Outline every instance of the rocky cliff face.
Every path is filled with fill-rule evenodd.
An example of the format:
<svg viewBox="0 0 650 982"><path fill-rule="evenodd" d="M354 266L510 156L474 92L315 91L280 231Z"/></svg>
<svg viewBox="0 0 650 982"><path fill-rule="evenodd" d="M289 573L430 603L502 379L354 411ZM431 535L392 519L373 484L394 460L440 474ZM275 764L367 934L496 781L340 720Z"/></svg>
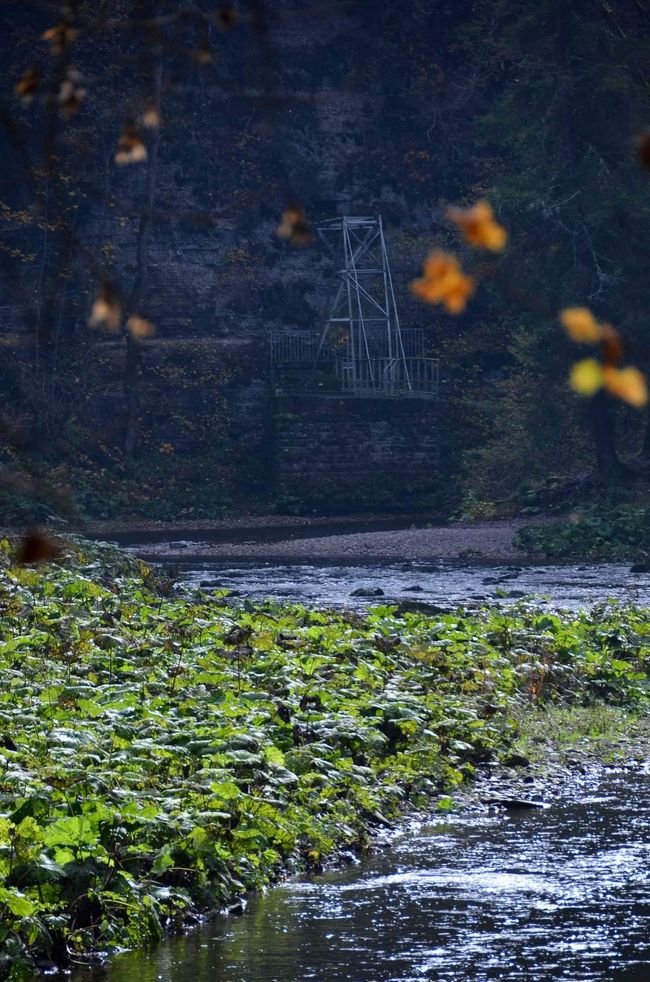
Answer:
<svg viewBox="0 0 650 982"><path fill-rule="evenodd" d="M320 328L334 282L330 262L316 240L302 248L288 244L275 235L283 207L294 198L303 204L312 223L341 214L380 214L384 221L403 326L424 326L429 350L436 350L435 316L414 305L407 288L431 239L436 202L456 191L446 122L455 111L446 24L460 15L441 3L395 2L305 3L281 0L267 7L268 31L251 30L245 4L233 29L223 33L213 26L201 39L188 27L185 52L164 55L162 120L147 274L140 309L155 325L157 336L143 345L138 377L138 455L169 453L190 457L206 453L237 458L245 473L247 461L263 459L267 444L265 389L269 375L268 333L281 327ZM86 194L76 218L79 236L92 254L99 256L127 295L135 278L137 235L145 198L146 164L115 165L113 155L121 124L147 103L147 73L138 71L92 85L99 50L81 37L76 58L88 81L88 96L78 115L68 122L64 165L83 186L102 190L100 195ZM91 454L95 438L106 448L120 448L124 419L122 342L100 337L88 348L86 321L96 283L80 266L76 287L61 303L62 337L78 348L72 358L75 372L82 371L88 395L72 404L71 421ZM29 19L21 15L14 26L22 45L15 66L28 54ZM199 42L213 50L213 64L192 67L188 58ZM109 39L100 50L108 63L118 54ZM35 238L36 262L43 260L43 239Z"/></svg>
<svg viewBox="0 0 650 982"><path fill-rule="evenodd" d="M331 282L327 259L317 243L300 250L280 241L275 233L283 206L293 197L303 203L313 222L342 213L381 213L386 225L400 307L405 321L423 322L423 313L409 300L407 280L417 271L426 240L430 240L437 201L456 192L456 175L444 162L449 150L439 114L455 83L444 64L449 59L437 3L423 14L420 4L366 3L308 5L288 2L274 3L267 36L259 37L242 22L226 34L214 33L215 66L193 71L165 93L149 278L143 302L161 337L263 337L272 328L284 326L313 327L320 322ZM94 247L114 255L119 274L127 284L133 273L136 229L140 214L144 177L143 168L111 168L109 183L115 206L99 213L91 208L84 229Z"/></svg>

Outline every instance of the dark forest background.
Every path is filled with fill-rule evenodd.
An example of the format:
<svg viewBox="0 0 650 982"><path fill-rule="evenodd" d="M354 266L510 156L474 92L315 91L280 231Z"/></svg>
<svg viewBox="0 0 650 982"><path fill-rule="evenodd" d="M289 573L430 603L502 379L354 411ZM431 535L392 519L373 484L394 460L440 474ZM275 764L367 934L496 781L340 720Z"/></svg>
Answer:
<svg viewBox="0 0 650 982"><path fill-rule="evenodd" d="M439 488L429 504L441 514L489 515L495 502L517 497L555 476L573 475L595 467L590 407L570 392L565 379L573 354L552 312L582 303L623 331L637 366L650 369L647 341L650 185L636 158L633 138L650 124L650 5L642 0L423 0L332 2L281 0L222 6L203 0L82 0L66 3L3 0L2 187L0 194L2 302L0 330L6 514L46 513L52 489L73 498L88 516L213 517L229 510L283 508L269 481L273 450L269 435L269 333L281 327L319 328L331 283L331 271L321 248L284 241L275 232L287 202L298 199L312 223L339 214L379 213L383 217L403 327L424 327L428 350L441 358L440 430L443 440ZM508 250L461 318L419 304L407 288L431 245L458 246L443 214L448 202L469 203L486 196L510 234ZM140 341L127 330L101 331L87 325L99 292L105 302L151 321L156 335ZM650 453L644 413L622 406L608 407L621 456ZM124 154L146 147L147 159L116 163L119 142Z"/></svg>

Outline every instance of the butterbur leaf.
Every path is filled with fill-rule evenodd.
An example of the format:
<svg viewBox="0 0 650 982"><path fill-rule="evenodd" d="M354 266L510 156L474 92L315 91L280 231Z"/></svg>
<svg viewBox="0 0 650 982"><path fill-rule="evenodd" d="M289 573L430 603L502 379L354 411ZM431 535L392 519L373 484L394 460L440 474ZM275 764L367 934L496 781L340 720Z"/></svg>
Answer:
<svg viewBox="0 0 650 982"><path fill-rule="evenodd" d="M45 828L44 835L45 844L51 846L60 846L76 848L95 845L100 837L89 818L84 815L61 818Z"/></svg>
<svg viewBox="0 0 650 982"><path fill-rule="evenodd" d="M603 386L603 370L601 365L595 358L587 358L578 362L572 367L570 375L570 386L577 393L584 396L592 396Z"/></svg>
<svg viewBox="0 0 650 982"><path fill-rule="evenodd" d="M562 310L559 315L560 321L570 338L575 342L593 344L601 340L602 332L601 326L596 320L591 311L585 307L570 307Z"/></svg>
<svg viewBox="0 0 650 982"><path fill-rule="evenodd" d="M284 766L285 762L285 757L282 751L277 747L273 745L270 745L264 748L264 757L267 762L273 764L280 766Z"/></svg>
<svg viewBox="0 0 650 982"><path fill-rule="evenodd" d="M495 219L492 207L488 201L480 200L470 208L464 209L456 207L450 207L446 213L448 219L453 222L462 233L468 243L472 246L497 252L503 250L507 242L507 232Z"/></svg>
<svg viewBox="0 0 650 982"><path fill-rule="evenodd" d="M0 906L6 906L13 915L17 917L27 917L34 913L36 906L33 901L17 890L0 887Z"/></svg>
<svg viewBox="0 0 650 982"><path fill-rule="evenodd" d="M642 372L631 366L621 369L616 368L610 365L605 365L602 371L603 377L603 384L610 393L633 406L640 408L646 405L648 401L648 391L646 379Z"/></svg>
<svg viewBox="0 0 650 982"><path fill-rule="evenodd" d="M61 543L38 530L33 529L25 532L14 557L14 562L18 565L29 565L47 561L52 561L61 557L64 551Z"/></svg>
<svg viewBox="0 0 650 982"><path fill-rule="evenodd" d="M172 856L168 849L163 849L158 855L151 867L152 873L156 876L160 876L168 869L174 865L174 861Z"/></svg>

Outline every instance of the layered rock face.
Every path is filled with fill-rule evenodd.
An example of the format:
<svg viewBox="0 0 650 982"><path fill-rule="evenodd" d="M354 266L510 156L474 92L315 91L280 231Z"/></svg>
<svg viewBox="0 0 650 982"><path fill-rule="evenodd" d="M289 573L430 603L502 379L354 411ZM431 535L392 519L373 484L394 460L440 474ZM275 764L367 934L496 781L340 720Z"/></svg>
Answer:
<svg viewBox="0 0 650 982"><path fill-rule="evenodd" d="M280 0L267 12L268 30L251 30L244 8L238 23L228 33L211 28L207 39L214 53L213 65L188 69L186 59L170 55L163 65L162 120L146 278L140 308L156 327L156 337L143 344L138 376L139 454L169 442L179 454L193 455L202 449L250 442L249 454L259 456L265 444L268 403L264 394L270 372L268 338L272 331L285 328L319 330L335 286L331 263L316 239L301 248L278 238L276 231L285 203L298 199L312 224L340 214L377 214L383 217L402 325L424 327L428 352L435 352L435 317L418 307L407 289L432 236L432 219L438 197L454 194L453 179L442 185L450 147L437 127L449 93L445 12L440 5L357 2L306 5L295 0ZM147 72L90 87L87 104L70 124L85 136L67 144L67 166L74 156L76 173L89 186L102 188L101 201L88 196L78 214L79 233L89 251L103 258L126 294L135 277L138 228L142 218L147 165L115 166L112 157L120 125L148 96ZM98 397L87 401L82 422L117 447L124 415L122 342L98 338L90 349L88 371ZM79 271L80 284L61 312L62 336L85 344L87 316L94 290L93 278ZM79 62L89 78L98 53L80 41ZM188 29L187 51L197 43ZM108 41L107 61L116 54Z"/></svg>
<svg viewBox="0 0 650 982"><path fill-rule="evenodd" d="M155 212L145 304L160 337L264 338L271 329L289 326L312 328L320 324L332 286L329 262L318 242L300 249L284 242L275 235L283 206L292 198L301 201L313 223L340 214L381 214L386 228L401 313L405 321L422 323L422 312L409 297L407 281L417 272L438 199L453 193L454 178L441 184L446 150L435 120L446 94L440 58L446 58L437 11L426 14L390 3L302 4L283 2L273 5L268 32L262 38L242 25L214 37L215 70L193 71L164 94ZM135 263L135 240L145 177L142 168L121 168L110 175L115 207L99 215L91 209L86 230L96 249L110 247L127 284Z"/></svg>

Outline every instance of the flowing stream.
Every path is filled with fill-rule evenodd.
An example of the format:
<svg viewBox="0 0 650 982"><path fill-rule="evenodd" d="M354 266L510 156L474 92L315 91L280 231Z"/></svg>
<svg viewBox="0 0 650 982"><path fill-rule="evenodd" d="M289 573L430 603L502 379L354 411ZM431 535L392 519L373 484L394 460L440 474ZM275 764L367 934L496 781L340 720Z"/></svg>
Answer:
<svg viewBox="0 0 650 982"><path fill-rule="evenodd" d="M576 610L586 608L608 599L650 605L650 573L631 573L629 564L561 565L500 565L443 561L378 562L364 563L200 560L186 557L179 568L180 579L192 585L233 590L237 596L258 600L268 597L320 606L366 607L371 603L415 603L445 606L510 603L525 597L536 597L536 604Z"/></svg>
<svg viewBox="0 0 650 982"><path fill-rule="evenodd" d="M593 772L563 790L548 808L506 812L490 808L432 819L404 830L388 848L379 849L361 863L344 866L317 877L292 879L251 900L243 917L218 918L149 952L119 954L106 967L78 973L73 982L400 982L518 980L546 982L594 980L645 982L650 978L650 770Z"/></svg>
<svg viewBox="0 0 650 982"><path fill-rule="evenodd" d="M520 980L545 982L593 980L650 981L650 765L640 770L596 770L566 785L545 808L513 811L482 807L412 825L360 863L354 859L320 876L294 878L249 901L244 915L217 918L148 952L123 953L102 967L77 971L72 982L393 982ZM206 560L184 555L179 575L186 584L231 588L239 596L258 600L268 596L323 606L357 606L398 601L436 605L508 603L533 594L537 603L572 609L585 608L607 599L650 604L650 576L633 574L622 563L587 566L514 566L437 562L350 564ZM382 592L374 597L352 595L358 590Z"/></svg>

